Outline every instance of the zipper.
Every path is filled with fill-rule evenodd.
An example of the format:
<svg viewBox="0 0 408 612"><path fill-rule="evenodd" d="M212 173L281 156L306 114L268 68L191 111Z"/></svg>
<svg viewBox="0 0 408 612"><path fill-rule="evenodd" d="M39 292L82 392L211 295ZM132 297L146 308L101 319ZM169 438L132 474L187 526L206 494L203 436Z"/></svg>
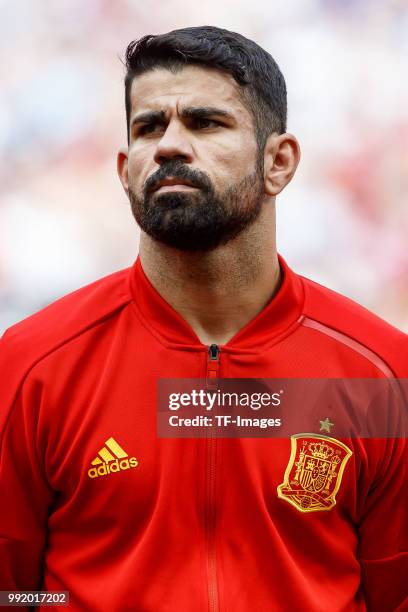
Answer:
<svg viewBox="0 0 408 612"><path fill-rule="evenodd" d="M209 356L207 364L207 377L206 375L208 385L213 386L215 381L213 380L218 377L219 373L219 359L220 349L218 345L212 343L208 349Z"/></svg>
<svg viewBox="0 0 408 612"><path fill-rule="evenodd" d="M216 550L216 540L215 536L216 526L216 469L217 447L217 439L213 437L212 428L207 428L206 449L206 495L205 518L206 534L207 556L207 582L208 590L209 612L218 612L219 606L217 579ZM207 386L211 388L217 388L216 380L219 375L219 359L220 349L218 345L212 344L208 350L207 373Z"/></svg>

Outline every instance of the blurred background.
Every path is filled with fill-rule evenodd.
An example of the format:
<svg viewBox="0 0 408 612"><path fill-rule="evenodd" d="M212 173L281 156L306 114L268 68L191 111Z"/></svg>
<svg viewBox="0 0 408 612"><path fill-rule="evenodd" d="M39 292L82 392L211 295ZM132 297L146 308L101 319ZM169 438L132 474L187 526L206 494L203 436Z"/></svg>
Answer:
<svg viewBox="0 0 408 612"><path fill-rule="evenodd" d="M279 64L287 80L289 111L288 130L297 136L302 146L302 161L294 180L278 199L278 248L295 270L353 298L403 330L408 330L408 1L404 0L288 0L284 3L267 0L207 0L199 3L183 0L58 0L0 0L0 42L1 46L0 89L0 334L9 326L66 293L134 262L138 251L138 230L116 174L116 151L126 143L123 85L124 70L121 60L128 42L144 35L194 25L216 25L243 33L269 51Z"/></svg>

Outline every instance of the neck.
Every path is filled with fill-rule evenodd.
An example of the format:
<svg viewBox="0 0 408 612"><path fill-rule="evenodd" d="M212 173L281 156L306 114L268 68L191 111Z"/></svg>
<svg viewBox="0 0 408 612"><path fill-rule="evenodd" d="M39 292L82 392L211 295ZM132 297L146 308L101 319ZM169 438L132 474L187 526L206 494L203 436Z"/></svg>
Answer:
<svg viewBox="0 0 408 612"><path fill-rule="evenodd" d="M278 290L280 282L280 270L276 252L274 206L272 205L263 210L256 222L229 243L207 253L190 253L182 252L159 243L142 232L140 246L140 258L143 269L152 284L164 299L187 321L203 344L225 344L264 308Z"/></svg>

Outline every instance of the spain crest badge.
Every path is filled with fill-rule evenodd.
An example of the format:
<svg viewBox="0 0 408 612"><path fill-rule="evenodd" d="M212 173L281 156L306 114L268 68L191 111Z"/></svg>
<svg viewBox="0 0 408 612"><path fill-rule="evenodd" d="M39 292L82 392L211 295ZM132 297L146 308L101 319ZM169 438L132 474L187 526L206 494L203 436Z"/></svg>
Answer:
<svg viewBox="0 0 408 612"><path fill-rule="evenodd" d="M353 453L345 444L336 439L319 434L311 434L303 433L291 435L291 456L284 477L284 482L277 487L278 497L285 500L291 504L298 510L302 512L309 512L329 510L336 504L336 495L339 489L346 464Z"/></svg>

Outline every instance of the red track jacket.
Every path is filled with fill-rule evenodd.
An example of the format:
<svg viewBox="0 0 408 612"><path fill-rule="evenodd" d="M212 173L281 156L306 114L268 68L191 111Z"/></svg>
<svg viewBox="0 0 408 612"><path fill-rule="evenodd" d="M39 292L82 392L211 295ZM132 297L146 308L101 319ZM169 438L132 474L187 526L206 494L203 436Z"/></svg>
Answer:
<svg viewBox="0 0 408 612"><path fill-rule="evenodd" d="M406 450L402 439L343 439L351 454L344 470L334 506L328 511L305 512L278 494L291 456L291 439L158 439L156 433L156 384L158 378L203 378L215 364L188 324L165 302L148 281L137 258L133 266L103 278L64 297L7 330L0 343L0 590L69 590L71 611L203 612L265 612L301 610L305 612L406 611L407 576ZM353 302L294 273L281 258L283 281L277 296L221 349L216 364L218 377L249 378L355 378L408 377L408 337Z"/></svg>

